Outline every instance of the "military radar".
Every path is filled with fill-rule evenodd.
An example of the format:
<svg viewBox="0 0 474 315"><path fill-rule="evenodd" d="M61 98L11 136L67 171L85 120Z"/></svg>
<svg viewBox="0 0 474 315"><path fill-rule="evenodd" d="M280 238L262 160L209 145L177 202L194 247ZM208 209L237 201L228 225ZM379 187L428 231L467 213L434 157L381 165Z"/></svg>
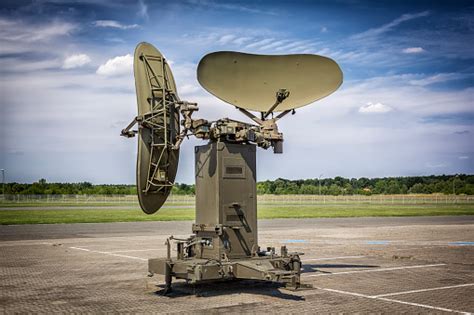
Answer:
<svg viewBox="0 0 474 315"><path fill-rule="evenodd" d="M203 140L207 140L207 144L195 147L196 219L192 227L193 234L187 238L176 238L172 236L167 239L167 257L148 259L149 275L160 274L165 276L165 293L171 292L172 278L183 279L192 284L208 281L239 279L248 279L278 282L295 289L299 287L302 263L300 257L304 253L292 252L282 245L278 254L274 247L261 248L258 244L256 178L256 148L273 148L274 153L283 153L283 134L279 132L277 122L295 109L312 103L336 91L342 82L342 73L336 62L326 57L308 54L280 55L259 55L225 51L210 53L202 58L197 68L197 78L202 87L218 98L230 104L252 120L252 124L227 118L212 121L192 118L193 113L199 110L197 103L181 100L168 62L156 48L147 43L140 43L134 52L134 72L139 113L120 135L127 137L138 136L137 187L140 206L146 214L152 214L159 210L168 197L174 182L178 166L180 147L184 139L192 135ZM171 246L176 246L176 255L171 255ZM139 130L131 130L137 124Z"/></svg>

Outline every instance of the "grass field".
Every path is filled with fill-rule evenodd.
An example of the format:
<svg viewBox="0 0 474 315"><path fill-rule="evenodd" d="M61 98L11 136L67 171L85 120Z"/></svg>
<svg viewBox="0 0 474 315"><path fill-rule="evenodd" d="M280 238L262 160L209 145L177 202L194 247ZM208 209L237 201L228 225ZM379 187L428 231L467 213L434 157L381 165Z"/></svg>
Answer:
<svg viewBox="0 0 474 315"><path fill-rule="evenodd" d="M474 215L474 204L421 204L417 205L387 204L383 205L377 204L337 204L315 205L308 204L302 205L259 205L258 215L260 219L295 218L324 218L347 217L394 216L426 216L449 215ZM0 225L23 224L82 223L124 222L137 221L159 221L194 220L194 208L165 208L153 215L147 215L143 213L136 207L112 209L90 208L88 204L86 208L75 207L66 209L59 207L43 210L0 210Z"/></svg>
<svg viewBox="0 0 474 315"><path fill-rule="evenodd" d="M23 202L19 203L15 202L4 202L0 204L0 211L3 208L13 208L36 207L41 208L48 207L60 209L66 207L75 207L79 208L84 207L95 207L99 208L108 207L122 207L127 206L131 208L135 207L139 207L139 202L121 203L108 202L102 203L95 202L87 203L80 203L66 202L62 203L56 202ZM194 206L194 202L192 203L185 203L182 202L178 203L168 203L164 205L170 205L174 207L179 206L185 206L187 207L191 205Z"/></svg>

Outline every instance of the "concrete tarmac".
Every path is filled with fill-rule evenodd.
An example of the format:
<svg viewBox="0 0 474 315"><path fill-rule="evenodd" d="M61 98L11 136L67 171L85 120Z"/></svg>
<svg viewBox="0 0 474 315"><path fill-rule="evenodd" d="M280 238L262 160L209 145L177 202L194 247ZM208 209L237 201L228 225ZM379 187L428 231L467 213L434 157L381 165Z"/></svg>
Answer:
<svg viewBox="0 0 474 315"><path fill-rule="evenodd" d="M289 291L276 284L248 281L214 283L191 287L182 281L174 282L174 293L169 296L161 295L163 280L162 276L147 277L147 259L166 256L165 241L168 236L189 236L192 222L152 222L0 226L0 313L100 312L193 313L340 313L367 312L388 313L474 313L474 216L451 216L447 217L417 217L259 220L259 243L261 247L287 245L290 251L304 251L302 282L314 285L313 289Z"/></svg>

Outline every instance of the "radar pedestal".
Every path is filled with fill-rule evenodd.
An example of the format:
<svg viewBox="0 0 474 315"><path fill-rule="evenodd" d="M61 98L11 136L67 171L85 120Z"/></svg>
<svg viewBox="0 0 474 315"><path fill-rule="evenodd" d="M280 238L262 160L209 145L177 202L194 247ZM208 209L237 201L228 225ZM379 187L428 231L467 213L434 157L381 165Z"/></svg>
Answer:
<svg viewBox="0 0 474 315"><path fill-rule="evenodd" d="M303 253L288 253L286 247L282 246L280 255L276 255L274 247L261 250L258 246L256 184L256 146L251 144L238 144L222 142L210 142L209 144L195 147L196 207L196 221L192 228L194 235L185 240L170 238L167 242L168 246L174 240L177 245L177 256L164 259L149 259L149 273L166 275L167 283L167 291L171 289L171 277L184 279L192 283L213 280L246 279L275 281L285 283L288 287L297 288L300 284L300 272L301 262L299 256Z"/></svg>
<svg viewBox="0 0 474 315"><path fill-rule="evenodd" d="M152 214L159 210L170 193L177 171L180 147L184 139L192 135L199 139L208 140L208 144L195 147L196 211L196 221L192 227L193 235L187 238L176 238L172 236L167 239L167 256L163 258L149 259L149 275L160 274L165 275L166 287L165 293L170 291L172 278L183 279L190 283L221 280L248 279L280 282L292 288L300 287L301 253L291 253L282 245L278 255L273 246L262 250L258 245L256 179L256 148L273 148L274 153L283 153L283 134L278 131L277 121L298 108L309 104L334 92L342 84L342 73L337 63L326 57L306 54L273 56L256 55L233 52L215 52L202 58L198 67L198 81L210 93L234 106L256 124L251 124L227 118L212 121L191 118L193 113L198 110L197 104L180 100L171 70L164 56L154 47L147 43L140 43L136 49L134 59L134 70L137 94L138 114L130 124L122 130L121 136L130 137L138 136L137 187L140 205L145 213ZM176 246L176 255L172 254L171 246ZM259 112L259 118L249 111ZM138 130L131 130L138 123Z"/></svg>

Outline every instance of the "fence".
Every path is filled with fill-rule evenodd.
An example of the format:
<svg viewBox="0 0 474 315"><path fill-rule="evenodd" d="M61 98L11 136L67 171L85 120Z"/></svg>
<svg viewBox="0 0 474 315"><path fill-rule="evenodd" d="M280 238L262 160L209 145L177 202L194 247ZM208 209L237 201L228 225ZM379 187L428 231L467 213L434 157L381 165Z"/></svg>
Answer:
<svg viewBox="0 0 474 315"><path fill-rule="evenodd" d="M449 195L435 194L431 195L415 194L410 194L406 195L349 195L341 196L319 195L259 195L257 198L259 204L474 204L474 196L468 195ZM0 199L0 203L47 203L70 204L113 204L134 205L138 204L137 196L133 195L5 195ZM170 195L167 200L166 204L186 204L193 205L195 201L194 196L186 195Z"/></svg>
<svg viewBox="0 0 474 315"><path fill-rule="evenodd" d="M264 195L258 196L258 202L262 204L346 204L421 204L447 204L460 203L465 204L474 203L474 196L466 195L416 194L407 194L405 195L342 195L338 196L326 195Z"/></svg>

